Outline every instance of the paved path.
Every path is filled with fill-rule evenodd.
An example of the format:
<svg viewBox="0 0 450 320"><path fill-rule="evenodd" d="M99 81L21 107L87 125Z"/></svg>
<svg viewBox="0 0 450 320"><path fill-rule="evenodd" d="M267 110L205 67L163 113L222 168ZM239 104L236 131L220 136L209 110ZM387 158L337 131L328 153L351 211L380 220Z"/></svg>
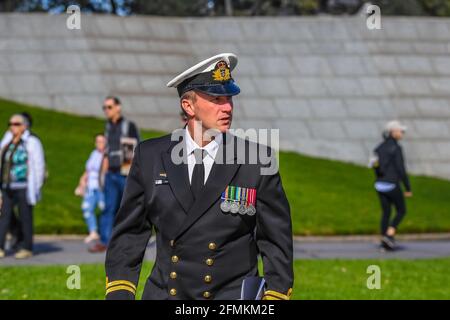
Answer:
<svg viewBox="0 0 450 320"><path fill-rule="evenodd" d="M450 257L450 235L445 233L440 235L420 236L405 235L399 239L399 250L392 252L384 252L379 249L377 238L373 236L321 237L296 237L294 243L294 255L296 259L332 259L336 258L345 259L420 259L446 257ZM65 236L61 237L45 236L38 236L35 240L35 255L31 258L23 261L17 260L10 256L0 260L0 266L23 265L46 265L59 264L64 265L90 263L104 263L105 254L91 254L87 252L86 246L80 236ZM146 259L155 260L155 245L151 240L146 252Z"/></svg>

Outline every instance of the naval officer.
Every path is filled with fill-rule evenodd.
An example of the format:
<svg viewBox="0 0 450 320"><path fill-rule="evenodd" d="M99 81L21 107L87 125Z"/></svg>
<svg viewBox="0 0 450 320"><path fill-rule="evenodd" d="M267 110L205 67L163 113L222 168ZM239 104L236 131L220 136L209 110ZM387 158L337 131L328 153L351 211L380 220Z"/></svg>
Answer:
<svg viewBox="0 0 450 320"><path fill-rule="evenodd" d="M134 299L146 247L153 230L156 235L156 259L152 270L145 283L142 299L240 299L243 279L258 276L258 254L262 259L265 283L263 299L289 299L292 293L293 279L293 248L290 210L278 170L264 172L269 166L267 162L236 161L243 156L248 159L250 150L265 151L270 157L270 167L276 159L269 148L237 138L229 132L233 114L233 96L241 93L230 72L237 66L237 55L225 52L205 60L188 69L166 84L177 89L182 110L186 114L187 124L175 134L145 141L137 146L120 208L116 217L112 236L106 256L106 299ZM237 147L244 145L244 151Z"/></svg>

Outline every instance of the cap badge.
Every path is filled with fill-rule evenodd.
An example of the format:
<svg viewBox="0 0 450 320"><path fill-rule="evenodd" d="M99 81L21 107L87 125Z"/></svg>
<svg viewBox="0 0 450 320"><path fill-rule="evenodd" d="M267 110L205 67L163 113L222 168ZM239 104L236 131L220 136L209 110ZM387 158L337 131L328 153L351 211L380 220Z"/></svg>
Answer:
<svg viewBox="0 0 450 320"><path fill-rule="evenodd" d="M226 81L231 79L230 72L230 70L226 62L224 61L219 61L216 65L214 71L213 70L212 76L215 81Z"/></svg>

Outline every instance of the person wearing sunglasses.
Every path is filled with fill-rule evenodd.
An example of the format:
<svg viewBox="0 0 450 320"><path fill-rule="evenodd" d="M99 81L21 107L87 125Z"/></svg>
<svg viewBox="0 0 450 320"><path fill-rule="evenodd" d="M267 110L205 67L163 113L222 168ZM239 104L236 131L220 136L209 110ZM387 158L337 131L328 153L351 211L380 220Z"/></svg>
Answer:
<svg viewBox="0 0 450 320"><path fill-rule="evenodd" d="M19 220L16 214L11 215L11 221L8 232L12 236L9 243L9 247L13 250L18 250L18 245L23 239L22 228ZM8 127L3 137L0 142L0 150L10 142L12 138L12 134ZM20 114L25 117L27 125L28 123L27 129L31 134L38 138L36 134L31 131L32 125L33 120L31 115L27 112L21 112ZM1 198L1 192L0 195L0 208L2 203Z"/></svg>
<svg viewBox="0 0 450 320"><path fill-rule="evenodd" d="M45 161L43 148L39 139L31 134L28 129L29 125L28 118L21 114L14 114L8 123L10 133L10 141L4 141L0 154L1 155L0 170L0 187L2 195L2 202L0 220L0 258L6 257L5 244L6 234L10 226L14 208L18 208L21 231L23 237L17 246L18 250L14 257L18 259L24 259L32 256L33 242L33 207L40 200L41 190L45 177Z"/></svg>
<svg viewBox="0 0 450 320"><path fill-rule="evenodd" d="M103 167L105 174L104 185L105 207L100 217L99 226L101 242L89 248L89 252L102 252L106 250L112 231L115 216L120 204L124 190L127 173L124 169L125 158L124 151L124 141L129 140L134 140L136 145L140 141L140 137L138 129L135 123L125 118L122 114L122 104L118 97L113 96L109 96L105 98L102 108L107 119L105 130L106 145L105 156Z"/></svg>

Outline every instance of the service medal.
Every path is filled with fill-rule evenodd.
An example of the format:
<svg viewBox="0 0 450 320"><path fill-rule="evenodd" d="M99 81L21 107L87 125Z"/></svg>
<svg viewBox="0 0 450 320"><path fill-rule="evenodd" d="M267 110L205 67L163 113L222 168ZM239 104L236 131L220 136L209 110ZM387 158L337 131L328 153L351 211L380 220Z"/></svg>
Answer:
<svg viewBox="0 0 450 320"><path fill-rule="evenodd" d="M249 216L251 216L255 215L256 211L255 204L256 206L256 189L250 189L250 191L248 197L248 202L249 204L247 209L246 212Z"/></svg>
<svg viewBox="0 0 450 320"><path fill-rule="evenodd" d="M222 201L220 205L220 209L224 212L229 212L230 210L230 204L228 200L229 189L228 185L226 189L222 194L221 199Z"/></svg>
<svg viewBox="0 0 450 320"><path fill-rule="evenodd" d="M239 214L244 215L247 213L247 209L245 205L246 204L241 204L239 207Z"/></svg>
<svg viewBox="0 0 450 320"><path fill-rule="evenodd" d="M230 210L231 205L230 204L229 202L225 200L226 201L223 201L220 205L221 210L224 212L229 212Z"/></svg>
<svg viewBox="0 0 450 320"><path fill-rule="evenodd" d="M234 186L230 186L229 198L230 200L230 212L234 214L238 212L239 210L239 206L237 202L235 201L238 199L239 187Z"/></svg>
<svg viewBox="0 0 450 320"><path fill-rule="evenodd" d="M239 209L239 204L236 202L232 202L230 208L230 212L236 214L234 213L238 213Z"/></svg>
<svg viewBox="0 0 450 320"><path fill-rule="evenodd" d="M248 196L248 189L246 188L241 188L241 200L239 208L239 214L244 215L246 214L247 208L246 208Z"/></svg>
<svg viewBox="0 0 450 320"><path fill-rule="evenodd" d="M251 203L248 208L246 213L251 216L255 215L256 211L256 209Z"/></svg>

